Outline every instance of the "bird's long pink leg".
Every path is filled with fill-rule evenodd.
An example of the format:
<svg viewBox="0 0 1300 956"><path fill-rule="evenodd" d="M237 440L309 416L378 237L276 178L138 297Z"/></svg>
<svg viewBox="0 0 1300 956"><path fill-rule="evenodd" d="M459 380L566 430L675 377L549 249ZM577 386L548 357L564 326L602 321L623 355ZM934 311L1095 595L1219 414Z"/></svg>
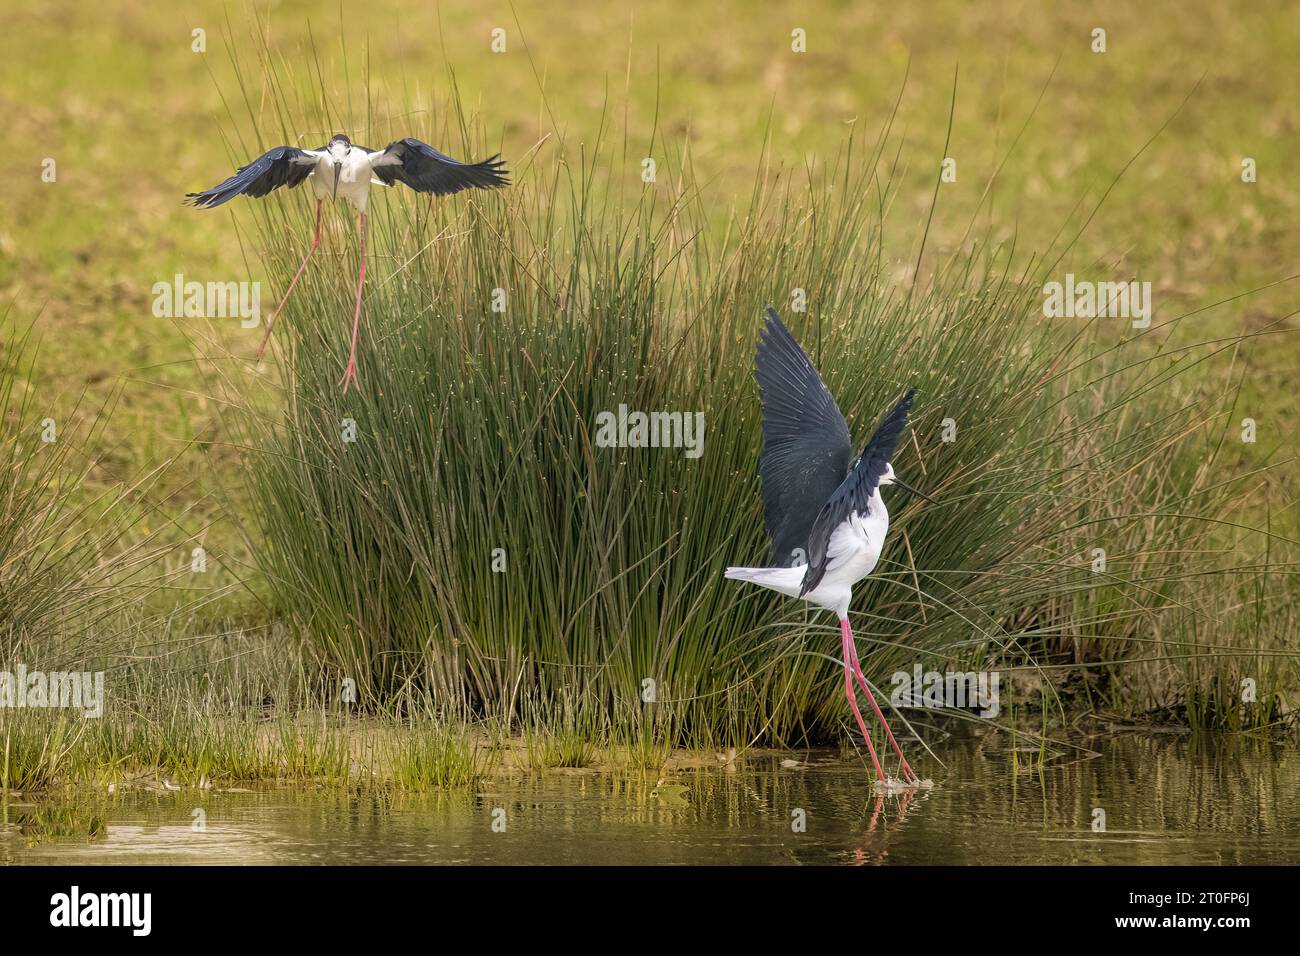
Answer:
<svg viewBox="0 0 1300 956"><path fill-rule="evenodd" d="M850 636L847 619L841 622L842 638L842 646L844 657L846 696L854 713L880 781L884 781L885 777L856 701L850 659Z"/></svg>
<svg viewBox="0 0 1300 956"><path fill-rule="evenodd" d="M360 266L353 326L349 359L342 382L343 390L345 394L350 384L355 385L359 390L359 382L356 369L356 351L357 345L366 267L366 216L364 212L360 214Z"/></svg>
<svg viewBox="0 0 1300 956"><path fill-rule="evenodd" d="M277 316L283 308L305 269L320 241L321 219L323 200L318 200L317 207L314 237L308 251L282 299L267 321L265 334L258 352L257 361L261 361L270 337L273 324Z"/></svg>
<svg viewBox="0 0 1300 956"><path fill-rule="evenodd" d="M887 723L883 714L870 690L860 666L856 647L848 621L844 620L841 624L845 642L847 657L851 664L855 677L868 699L876 715L884 727L888 739L900 761L901 769L908 782L917 782L919 778L912 769L903 754Z"/></svg>

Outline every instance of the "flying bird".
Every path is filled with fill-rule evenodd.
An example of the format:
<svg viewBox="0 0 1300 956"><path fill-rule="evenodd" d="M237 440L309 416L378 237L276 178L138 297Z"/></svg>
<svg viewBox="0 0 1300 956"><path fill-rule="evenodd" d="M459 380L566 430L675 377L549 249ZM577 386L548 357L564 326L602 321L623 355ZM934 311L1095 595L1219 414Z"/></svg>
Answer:
<svg viewBox="0 0 1300 956"><path fill-rule="evenodd" d="M899 480L890 462L906 427L915 392L913 388L885 414L859 457L851 463L852 447L848 426L836 403L801 347L773 309L769 308L755 359L763 414L763 445L759 463L766 526L772 541L772 567L727 567L726 578L748 581L835 612L840 622L847 698L868 747L880 783L887 781L856 701L853 683L855 677L883 727L908 785L918 783L862 673L848 616L853 585L875 570L888 530L889 517L880 489L892 483L929 501L933 500Z"/></svg>
<svg viewBox="0 0 1300 956"><path fill-rule="evenodd" d="M322 202L341 197L352 203L359 213L360 263L349 360L341 383L345 393L350 385L357 385L356 355L366 263L366 210L371 184L391 186L399 182L421 193L447 196L472 188L495 188L509 185L506 168L497 155L478 163L462 163L411 137L398 140L379 151L353 144L345 134L335 134L327 145L315 150L278 145L246 165L222 183L202 192L187 194L187 200L195 207L214 208L239 195L262 198L281 186L293 188L311 179L316 200L315 233L308 251L278 306L270 316L258 355L260 361L275 322L320 242Z"/></svg>

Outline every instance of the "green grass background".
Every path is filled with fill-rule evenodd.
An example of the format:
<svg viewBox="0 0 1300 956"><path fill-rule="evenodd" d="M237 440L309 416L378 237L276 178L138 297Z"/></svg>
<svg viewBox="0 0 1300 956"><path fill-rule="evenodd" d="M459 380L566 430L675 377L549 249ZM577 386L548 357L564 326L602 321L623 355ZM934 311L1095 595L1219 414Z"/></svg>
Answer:
<svg viewBox="0 0 1300 956"><path fill-rule="evenodd" d="M181 207L182 193L217 182L247 155L226 151L232 126L224 104L239 96L227 45L243 48L244 80L257 95L259 34L277 59L301 68L318 56L325 68L323 92L355 120L347 132L367 141L360 77L367 77L385 124L404 109L439 108L453 70L465 105L518 167L532 149L592 140L604 115L628 126L628 181L635 182L655 128L689 145L690 161L720 214L747 196L765 144L773 167L801 170L840 149L851 126L874 135L907 76L898 119L904 134L892 239L904 275L925 218L943 149L955 70L959 73L950 147L959 180L942 188L930 242L940 251L960 241L992 175L1017 141L980 215L995 237L1012 237L1020 250L1045 247L1072 214L1079 224L1132 155L1195 93L1111 192L1066 263L1082 277L1151 279L1160 319L1285 278L1297 271L1295 151L1300 24L1286 4L844 3L561 5L524 2L342 3L333 11L305 2L238 5L195 3L149 9L130 2L20 2L8 5L0 38L0 100L7 144L0 152L0 287L15 323L39 313L45 352L37 386L55 418L71 409L85 383L106 392L121 377L127 384L104 451L104 478L121 478L179 452L194 438L218 441L174 466L163 487L198 499L235 459L222 452L211 399L186 337L214 335L242 356L254 352L259 330L189 328L150 315L150 286L178 271L196 279L262 278L230 221L250 215L241 201L207 215ZM1261 441L1291 441L1297 345L1281 334L1243 350L1244 410L1260 421ZM1265 326L1294 309L1295 286L1287 284L1203 314L1189 327L1202 338ZM41 182L41 162L49 156L58 163L57 183ZM1240 181L1240 160L1257 160L1258 183ZM1107 30L1107 53L1090 52L1092 28ZM792 53L790 32L806 29L808 53ZM206 29L207 53L191 52L192 30ZM494 27L506 30L506 53L489 49ZM331 130L304 130L302 145L318 145ZM272 118L239 116L241 133Z"/></svg>

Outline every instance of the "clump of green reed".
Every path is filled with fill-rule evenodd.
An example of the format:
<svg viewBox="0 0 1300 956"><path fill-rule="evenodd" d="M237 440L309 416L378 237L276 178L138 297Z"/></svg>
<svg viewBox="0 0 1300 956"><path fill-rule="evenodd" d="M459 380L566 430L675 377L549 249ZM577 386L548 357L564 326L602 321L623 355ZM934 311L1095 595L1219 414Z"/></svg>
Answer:
<svg viewBox="0 0 1300 956"><path fill-rule="evenodd" d="M554 768L581 768L589 766L596 757L598 748L593 735L581 731L570 725L545 726L535 717L533 723L524 730L524 739L530 770L544 770Z"/></svg>
<svg viewBox="0 0 1300 956"><path fill-rule="evenodd" d="M376 782L388 784L400 790L417 792L435 789L467 788L474 786L490 767L490 755L471 734L440 721L416 719L401 725L397 731L383 734L378 754L383 758Z"/></svg>
<svg viewBox="0 0 1300 956"><path fill-rule="evenodd" d="M559 726L572 700L619 733L650 744L794 742L836 733L842 714L833 622L827 615L721 578L724 566L767 559L756 470L761 414L751 370L761 308L775 303L818 366L862 443L882 409L906 387L918 388L913 441L900 451L896 467L941 501L929 507L892 496L891 540L877 574L858 589L854 626L876 680L914 666L1043 667L1043 706L1058 709L1065 687L1049 668L1099 664L1110 703L1138 710L1161 695L1145 673L1152 655L1165 674L1182 641L1207 644L1206 608L1224 577L1253 563L1215 540L1216 516L1242 494L1241 477L1215 473L1226 394L1199 393L1182 379L1216 350L1164 349L1159 328L1140 335L1101 323L1067 329L1043 319L1041 285L1051 272L981 243L899 264L885 243L887 129L869 151L849 151L803 181L763 171L747 207L720 221L686 169L664 161L659 183L628 192L625 156L602 141L550 147L517 164L511 189L435 200L395 190L373 201L359 391L341 394L357 237L352 224L331 225L326 254L304 277L276 332L283 368L282 415L244 417L250 498L262 543L257 552L281 616L313 657L375 707L413 683L455 715ZM598 446L597 415L620 409L704 413L704 452ZM259 239L273 276L286 283L312 225L309 201L290 195L258 208ZM414 133L474 156L490 151L455 112L448 126ZM339 117L312 113L289 127L326 128ZM1090 567L1096 548L1110 555L1105 572ZM1294 563L1277 563L1274 581L1294 573ZM372 140L391 132L370 115Z"/></svg>
<svg viewBox="0 0 1300 956"><path fill-rule="evenodd" d="M0 758L0 791L23 791L47 788L53 784L76 746L76 738L69 739L70 721L63 715L36 728L33 720L22 720L7 715L0 730L0 742L4 746Z"/></svg>
<svg viewBox="0 0 1300 956"><path fill-rule="evenodd" d="M138 534L134 525L140 514L134 501L147 492L155 475L140 476L132 486L98 479L100 463L83 450L96 444L111 411L90 415L88 424L80 424L81 402L41 393L33 386L38 350L29 330L11 328L0 343L0 670L20 661L32 667L54 668L108 642L102 623L131 604L148 584L141 576L159 554L149 535ZM0 322L8 326L11 315L4 313Z"/></svg>

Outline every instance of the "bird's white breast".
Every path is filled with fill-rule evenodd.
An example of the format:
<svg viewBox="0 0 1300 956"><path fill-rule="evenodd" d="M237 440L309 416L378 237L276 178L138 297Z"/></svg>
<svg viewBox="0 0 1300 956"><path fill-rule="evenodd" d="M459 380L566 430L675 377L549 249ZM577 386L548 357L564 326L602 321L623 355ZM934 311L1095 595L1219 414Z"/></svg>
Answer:
<svg viewBox="0 0 1300 956"><path fill-rule="evenodd" d="M873 496L867 513L853 512L848 519L832 532L827 551L827 568L821 585L836 588L849 588L874 570L882 552L889 521L887 510L877 488Z"/></svg>
<svg viewBox="0 0 1300 956"><path fill-rule="evenodd" d="M371 181L372 171L368 153L359 147L351 146L343 158L338 177L337 196L346 199L364 213ZM323 151L317 162L312 177L317 198L328 198L334 195L334 160L328 151Z"/></svg>

